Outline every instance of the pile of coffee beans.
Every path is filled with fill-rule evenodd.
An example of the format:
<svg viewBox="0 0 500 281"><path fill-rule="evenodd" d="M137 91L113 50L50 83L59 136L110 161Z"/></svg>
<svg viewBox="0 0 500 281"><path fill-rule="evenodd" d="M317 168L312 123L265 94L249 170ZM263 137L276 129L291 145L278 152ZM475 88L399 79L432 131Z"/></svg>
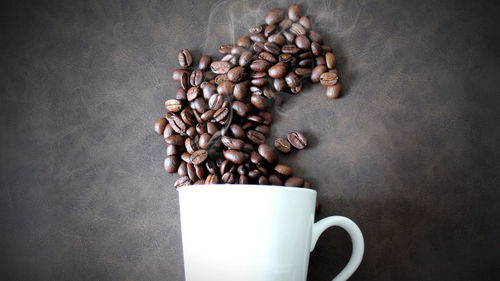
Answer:
<svg viewBox="0 0 500 281"><path fill-rule="evenodd" d="M285 137L277 138L274 142L274 148L266 143L274 117L270 110L273 104L283 104L283 93L299 94L302 90L303 82L309 81L327 86L326 95L331 99L339 98L341 88L336 68L336 60L331 48L323 44L322 36L312 29L310 18L302 15L298 5L291 5L288 9L288 18L282 9L274 8L265 16L265 24L256 25L250 28L250 35L242 37L238 40L236 45L221 45L219 51L223 57L215 61L211 56L201 56L197 68L193 66L193 58L189 50L185 49L178 53L178 62L181 67L173 72L173 79L181 83L174 97L165 102L166 116L155 123L155 131L164 137L167 144L164 166L167 173L177 173L180 177L175 183L176 187L192 184L238 183L243 184L281 185L299 187L312 187L309 183L301 177L295 175L290 167L278 162L278 152L288 153L294 148L300 150L307 146L307 139L300 131L292 131Z"/></svg>

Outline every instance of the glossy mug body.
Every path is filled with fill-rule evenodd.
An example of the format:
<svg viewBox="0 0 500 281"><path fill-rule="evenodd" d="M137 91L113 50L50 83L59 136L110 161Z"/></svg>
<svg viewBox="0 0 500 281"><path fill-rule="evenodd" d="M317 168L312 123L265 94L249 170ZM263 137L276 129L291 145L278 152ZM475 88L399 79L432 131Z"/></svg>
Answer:
<svg viewBox="0 0 500 281"><path fill-rule="evenodd" d="M178 188L179 194L182 240L186 281L235 281L306 281L310 253L313 249L320 234L330 226L338 225L347 230L353 241L353 254L347 266L334 280L347 280L357 268L362 258L364 246L363 238L359 229L352 221L343 217L328 217L314 225L314 217L316 198L316 190L303 188L251 185L195 185Z"/></svg>

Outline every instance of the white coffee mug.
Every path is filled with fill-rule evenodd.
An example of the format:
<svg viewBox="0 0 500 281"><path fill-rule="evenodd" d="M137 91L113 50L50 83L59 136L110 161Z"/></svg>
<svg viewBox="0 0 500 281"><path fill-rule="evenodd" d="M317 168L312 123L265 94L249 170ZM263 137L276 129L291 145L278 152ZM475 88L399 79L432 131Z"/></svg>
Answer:
<svg viewBox="0 0 500 281"><path fill-rule="evenodd" d="M192 185L178 188L179 194L182 240L186 281L306 281L307 275L309 256L322 232L332 226L340 226L348 232L352 241L352 253L349 263L332 281L346 281L354 272L361 262L364 251L364 242L362 234L357 225L348 218L339 216L331 216L314 223L316 193L313 189L275 186L245 185Z"/></svg>

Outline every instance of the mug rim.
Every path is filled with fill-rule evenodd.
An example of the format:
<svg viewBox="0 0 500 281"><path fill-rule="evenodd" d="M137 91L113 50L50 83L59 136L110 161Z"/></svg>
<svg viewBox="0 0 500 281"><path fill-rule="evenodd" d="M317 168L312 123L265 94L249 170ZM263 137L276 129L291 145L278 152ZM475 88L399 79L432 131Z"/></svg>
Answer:
<svg viewBox="0 0 500 281"><path fill-rule="evenodd" d="M266 189L298 191L310 192L317 193L317 191L311 188L301 187L280 186L274 185L270 185L248 184L202 184L200 185L187 185L176 188L178 192L186 190L195 190L201 188L205 189L206 188L211 188L215 187L219 188L224 186L228 187L232 187L236 189L232 189L235 190L238 188L247 188L251 185L251 188L257 188L266 190Z"/></svg>

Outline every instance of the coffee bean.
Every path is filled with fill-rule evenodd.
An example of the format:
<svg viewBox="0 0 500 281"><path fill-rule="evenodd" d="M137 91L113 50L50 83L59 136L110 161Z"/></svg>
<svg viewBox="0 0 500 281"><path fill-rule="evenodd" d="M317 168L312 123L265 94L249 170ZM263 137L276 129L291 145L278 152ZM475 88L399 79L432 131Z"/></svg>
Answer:
<svg viewBox="0 0 500 281"><path fill-rule="evenodd" d="M215 110L216 110L220 109L224 101L224 100L223 96L219 94L215 94L210 97L208 104L210 109Z"/></svg>
<svg viewBox="0 0 500 281"><path fill-rule="evenodd" d="M284 45L281 49L281 51L285 54L296 54L298 53L300 49L297 46L289 44L290 45Z"/></svg>
<svg viewBox="0 0 500 281"><path fill-rule="evenodd" d="M249 130L247 133L247 138L251 141L257 144L263 144L265 141L265 135L260 132L253 130Z"/></svg>
<svg viewBox="0 0 500 281"><path fill-rule="evenodd" d="M176 180L174 184L175 188L178 188L184 186L190 185L191 183L190 179L186 176L183 176Z"/></svg>
<svg viewBox="0 0 500 281"><path fill-rule="evenodd" d="M187 172L188 176L191 181L196 181L198 178L196 174L196 172L195 168L193 164L189 163L188 165L187 163Z"/></svg>
<svg viewBox="0 0 500 281"><path fill-rule="evenodd" d="M250 35L250 40L257 43L265 43L267 40L265 36L263 34L259 33L255 33Z"/></svg>
<svg viewBox="0 0 500 281"><path fill-rule="evenodd" d="M256 165L260 165L263 164L264 159L261 156L257 151L252 151L250 155L250 159L252 163Z"/></svg>
<svg viewBox="0 0 500 281"><path fill-rule="evenodd" d="M233 82L238 82L242 80L244 78L245 74L245 68L241 66L237 66L233 68L227 73L227 75L229 80Z"/></svg>
<svg viewBox="0 0 500 281"><path fill-rule="evenodd" d="M230 68L230 64L228 62L220 61L215 61L211 63L210 67L212 71L213 72L217 74L224 74L228 72Z"/></svg>
<svg viewBox="0 0 500 281"><path fill-rule="evenodd" d="M285 176L291 176L293 174L293 170L288 166L283 164L277 164L274 168L275 171Z"/></svg>
<svg viewBox="0 0 500 281"><path fill-rule="evenodd" d="M332 86L338 83L338 77L336 73L334 72L324 72L324 73L320 75L320 83L324 86Z"/></svg>
<svg viewBox="0 0 500 281"><path fill-rule="evenodd" d="M312 42L311 45L311 50L314 55L317 56L321 55L323 51L320 44L316 42Z"/></svg>
<svg viewBox="0 0 500 281"><path fill-rule="evenodd" d="M290 28L290 32L298 36L300 35L304 35L306 34L306 30L305 29L301 24L297 23L293 23Z"/></svg>
<svg viewBox="0 0 500 281"><path fill-rule="evenodd" d="M329 52L328 51L325 55L326 64L329 70L330 69L334 69L336 65L336 59L333 53Z"/></svg>
<svg viewBox="0 0 500 281"><path fill-rule="evenodd" d="M269 36L268 41L276 44L280 46L286 43L286 39L285 38L282 34L278 33Z"/></svg>
<svg viewBox="0 0 500 281"><path fill-rule="evenodd" d="M232 149L228 149L230 150L224 150L223 153L225 158L230 161L236 164L241 164L248 159L248 154L245 153L241 151Z"/></svg>
<svg viewBox="0 0 500 281"><path fill-rule="evenodd" d="M308 38L304 35L298 35L295 40L295 44L301 49L306 50L310 48L310 42Z"/></svg>
<svg viewBox="0 0 500 281"><path fill-rule="evenodd" d="M316 65L325 65L326 67L326 61L324 57L325 56L317 56L315 59Z"/></svg>
<svg viewBox="0 0 500 281"><path fill-rule="evenodd" d="M311 22L308 16L302 16L299 20L299 22L304 28L309 29L311 28Z"/></svg>
<svg viewBox="0 0 500 281"><path fill-rule="evenodd" d="M191 162L196 165L198 165L202 163L207 159L208 155L207 151L202 149L195 151L191 156Z"/></svg>
<svg viewBox="0 0 500 281"><path fill-rule="evenodd" d="M223 182L228 184L232 184L235 183L236 179L235 175L232 173L228 172L224 174L223 173L222 180Z"/></svg>
<svg viewBox="0 0 500 281"><path fill-rule="evenodd" d="M297 68L296 67L295 72L298 76L304 77L308 77L310 76L312 72L311 68Z"/></svg>
<svg viewBox="0 0 500 281"><path fill-rule="evenodd" d="M242 139L246 137L244 130L238 124L234 124L234 123L229 126L231 127L229 127L232 134L235 138Z"/></svg>
<svg viewBox="0 0 500 281"><path fill-rule="evenodd" d="M276 63L277 61L277 60L271 53L267 52L263 52L259 53L258 57L261 59L263 59L269 62L270 63Z"/></svg>
<svg viewBox="0 0 500 281"><path fill-rule="evenodd" d="M301 13L300 8L296 5L293 4L289 6L288 11L288 17L291 19L289 20L297 21L301 17Z"/></svg>
<svg viewBox="0 0 500 281"><path fill-rule="evenodd" d="M270 10L266 16L265 18L265 22L267 25L271 25L279 23L280 21L284 19L285 14L284 14L283 10L282 10L278 8L273 8L275 9Z"/></svg>
<svg viewBox="0 0 500 281"><path fill-rule="evenodd" d="M205 181L205 184L217 184L219 183L219 179L217 175L213 174L209 174L211 175L208 175Z"/></svg>
<svg viewBox="0 0 500 281"><path fill-rule="evenodd" d="M170 99L166 101L165 104L166 109L171 112L177 112L181 110L182 108L182 101L177 99Z"/></svg>
<svg viewBox="0 0 500 281"><path fill-rule="evenodd" d="M259 109L264 109L268 104L268 99L260 95L252 95L251 100L252 105Z"/></svg>
<svg viewBox="0 0 500 281"><path fill-rule="evenodd" d="M238 46L236 46L231 49L231 54L236 57L241 55L245 50L246 49Z"/></svg>
<svg viewBox="0 0 500 281"><path fill-rule="evenodd" d="M285 63L281 62L278 63L269 68L268 73L270 77L275 78L283 78L286 74L287 70L287 66Z"/></svg>
<svg viewBox="0 0 500 281"><path fill-rule="evenodd" d="M232 93L234 89L235 84L230 81L225 81L220 84L219 84L217 88L217 92L220 94L232 94Z"/></svg>
<svg viewBox="0 0 500 281"><path fill-rule="evenodd" d="M244 142L241 140L240 139L232 138L226 136L222 136L221 138L221 142L227 147L231 149L240 150L243 148Z"/></svg>
<svg viewBox="0 0 500 281"><path fill-rule="evenodd" d="M272 163L276 161L278 157L276 153L271 146L268 145L264 143L261 143L258 148L258 152L267 162Z"/></svg>
<svg viewBox="0 0 500 281"><path fill-rule="evenodd" d="M196 136L196 130L194 126L189 127L186 131L186 135L187 133L188 137L193 138Z"/></svg>
<svg viewBox="0 0 500 281"><path fill-rule="evenodd" d="M239 179L238 183L241 184L248 184L249 182L248 177L247 177L243 175L239 177Z"/></svg>
<svg viewBox="0 0 500 281"><path fill-rule="evenodd" d="M295 38L295 34L291 32L285 31L282 32L282 33L288 43L293 43Z"/></svg>
<svg viewBox="0 0 500 281"><path fill-rule="evenodd" d="M269 37L276 29L276 25L272 24L274 25L269 25L265 27L264 31L264 35L265 37Z"/></svg>
<svg viewBox="0 0 500 281"><path fill-rule="evenodd" d="M277 44L270 42L266 42L264 45L264 49L268 52L273 54L278 55L280 54L281 49Z"/></svg>
<svg viewBox="0 0 500 281"><path fill-rule="evenodd" d="M201 57L199 63L199 69L203 70L207 70L209 68L212 61L211 57L206 55L205 55Z"/></svg>
<svg viewBox="0 0 500 281"><path fill-rule="evenodd" d="M198 86L203 82L204 76L203 71L199 69L197 69L193 71L190 76L190 84L194 86Z"/></svg>
<svg viewBox="0 0 500 281"><path fill-rule="evenodd" d="M294 176L289 178L284 182L285 186L296 187L302 187L304 183L304 179L300 177L299 177Z"/></svg>
<svg viewBox="0 0 500 281"><path fill-rule="evenodd" d="M262 32L264 28L263 25L256 25L252 26L249 30L249 32L253 34L260 33Z"/></svg>
<svg viewBox="0 0 500 281"><path fill-rule="evenodd" d="M327 69L326 65L317 65L312 71L310 79L314 83L320 82L320 79L321 75L327 71Z"/></svg>
<svg viewBox="0 0 500 281"><path fill-rule="evenodd" d="M290 131L292 132L288 133L287 138L291 145L296 148L300 150L305 148L307 145L308 144L307 139L301 132L295 131Z"/></svg>
<svg viewBox="0 0 500 281"><path fill-rule="evenodd" d="M214 120L220 123L224 121L228 116L229 114L229 110L225 107L218 109L214 114L213 119L214 117Z"/></svg>
<svg viewBox="0 0 500 281"><path fill-rule="evenodd" d="M282 78L278 78L280 79L275 79L273 82L273 86L276 90L280 92L285 90L286 86L286 83L284 79Z"/></svg>
<svg viewBox="0 0 500 281"><path fill-rule="evenodd" d="M261 133L265 135L269 135L270 134L270 130L269 126L265 125L259 125L255 127L255 131L261 132Z"/></svg>
<svg viewBox="0 0 500 281"><path fill-rule="evenodd" d="M274 144L275 148L279 151L283 153L287 153L291 151L291 144L285 139L281 137L279 137L275 139Z"/></svg>
<svg viewBox="0 0 500 281"><path fill-rule="evenodd" d="M166 151L166 155L169 156L173 156L178 154L178 150L177 146L173 145L174 144L169 144L167 147Z"/></svg>
<svg viewBox="0 0 500 281"><path fill-rule="evenodd" d="M196 181L191 185L204 185L205 183L205 179L200 179Z"/></svg>
<svg viewBox="0 0 500 281"><path fill-rule="evenodd" d="M192 101L193 101L199 96L200 92L200 91L199 87L195 86L194 86L190 88L189 89L186 94L187 100L191 102Z"/></svg>
<svg viewBox="0 0 500 281"><path fill-rule="evenodd" d="M155 132L159 135L163 135L168 122L166 118L161 118L155 122L154 127Z"/></svg>
<svg viewBox="0 0 500 281"><path fill-rule="evenodd" d="M180 51L178 55L178 61L180 66L183 67L187 67L191 66L192 62L192 57L189 51L190 50L184 49Z"/></svg>
<svg viewBox="0 0 500 281"><path fill-rule="evenodd" d="M191 160L191 154L187 152L185 152L181 154L181 159L185 162L189 164L192 163Z"/></svg>
<svg viewBox="0 0 500 281"><path fill-rule="evenodd" d="M233 101L232 106L233 111L239 116L244 117L247 115L250 109L249 108L246 104L240 101Z"/></svg>
<svg viewBox="0 0 500 281"><path fill-rule="evenodd" d="M265 85L267 85L268 81L266 78L255 78L257 79L252 79L251 81L252 85L259 87L261 87Z"/></svg>
<svg viewBox="0 0 500 281"><path fill-rule="evenodd" d="M261 173L258 169L254 169L254 170L248 172L248 177L253 180L254 180L258 179L261 175Z"/></svg>
<svg viewBox="0 0 500 281"><path fill-rule="evenodd" d="M203 179L203 183L202 184L204 183L205 175L206 175L206 171L203 165L196 165L194 166L196 173L196 174L199 179Z"/></svg>
<svg viewBox="0 0 500 281"><path fill-rule="evenodd" d="M180 163L180 162L177 156L167 156L164 161L164 167L167 173L172 173L176 172Z"/></svg>
<svg viewBox="0 0 500 281"><path fill-rule="evenodd" d="M257 53L261 52L261 50L262 52L264 48L264 44L261 42L256 42L252 47L253 51Z"/></svg>
<svg viewBox="0 0 500 281"><path fill-rule="evenodd" d="M252 53L248 51L244 51L239 58L239 65L244 67L250 64L252 60L253 56L253 54Z"/></svg>
<svg viewBox="0 0 500 281"><path fill-rule="evenodd" d="M219 129L216 123L212 122L208 122L207 125L207 132L211 135L213 136Z"/></svg>
<svg viewBox="0 0 500 281"><path fill-rule="evenodd" d="M260 176L258 179L258 184L261 185L268 185L269 183L268 179L264 176Z"/></svg>
<svg viewBox="0 0 500 281"><path fill-rule="evenodd" d="M269 62L265 60L259 59L260 60L255 60L250 64L250 68L254 71L267 71L270 66L270 64Z"/></svg>
<svg viewBox="0 0 500 281"><path fill-rule="evenodd" d="M300 93L302 90L302 84L299 80L299 84L294 87L291 87L290 90L291 93L296 94Z"/></svg>
<svg viewBox="0 0 500 281"><path fill-rule="evenodd" d="M311 70L312 70L311 67L313 63L312 59L303 59L299 61L298 66L301 67L307 67Z"/></svg>
<svg viewBox="0 0 500 281"><path fill-rule="evenodd" d="M182 110L180 115L183 122L191 126L195 126L197 122L192 110L188 108L186 108Z"/></svg>
<svg viewBox="0 0 500 281"><path fill-rule="evenodd" d="M239 83L235 84L233 91L233 94L236 100L241 100L245 99L248 91L247 83L243 82L241 83Z"/></svg>
<svg viewBox="0 0 500 281"><path fill-rule="evenodd" d="M220 53L225 55L226 54L230 54L233 47L232 45L221 45L218 50L219 52Z"/></svg>
<svg viewBox="0 0 500 281"><path fill-rule="evenodd" d="M191 154L195 152L198 148L194 140L189 137L185 139L185 147L187 152Z"/></svg>
<svg viewBox="0 0 500 281"><path fill-rule="evenodd" d="M168 143L166 144L180 145L184 145L184 141L185 141L183 136L179 135L172 135L168 137L164 140Z"/></svg>
<svg viewBox="0 0 500 281"><path fill-rule="evenodd" d="M166 119L167 119L170 125L174 131L180 134L185 134L187 127L186 125L179 116L174 113L170 112L169 111L166 115Z"/></svg>
<svg viewBox="0 0 500 281"><path fill-rule="evenodd" d="M186 162L182 161L181 162L177 170L177 173L180 177L187 176L187 166Z"/></svg>
<svg viewBox="0 0 500 281"><path fill-rule="evenodd" d="M341 87L341 85L337 83L336 85L332 86L328 86L326 92L327 97L332 99L336 99L340 97Z"/></svg>
<svg viewBox="0 0 500 281"><path fill-rule="evenodd" d="M186 91L181 87L180 86L177 90L175 98L181 101L185 100L187 99L186 95Z"/></svg>
<svg viewBox="0 0 500 281"><path fill-rule="evenodd" d="M173 80L178 81L176 82L181 82L182 75L185 73L189 76L190 75L190 71L186 69L177 69L173 71L172 76Z"/></svg>
<svg viewBox="0 0 500 281"><path fill-rule="evenodd" d="M300 79L295 73L291 72L285 77L285 81L290 88L295 87L300 84Z"/></svg>
<svg viewBox="0 0 500 281"><path fill-rule="evenodd" d="M185 90L187 90L189 87L190 86L189 81L189 77L187 73L183 73L181 77L181 80L180 80L182 88Z"/></svg>
<svg viewBox="0 0 500 281"><path fill-rule="evenodd" d="M246 36L239 38L239 40L237 42L237 46L239 46L245 48L249 48L251 45L250 38L247 36Z"/></svg>

